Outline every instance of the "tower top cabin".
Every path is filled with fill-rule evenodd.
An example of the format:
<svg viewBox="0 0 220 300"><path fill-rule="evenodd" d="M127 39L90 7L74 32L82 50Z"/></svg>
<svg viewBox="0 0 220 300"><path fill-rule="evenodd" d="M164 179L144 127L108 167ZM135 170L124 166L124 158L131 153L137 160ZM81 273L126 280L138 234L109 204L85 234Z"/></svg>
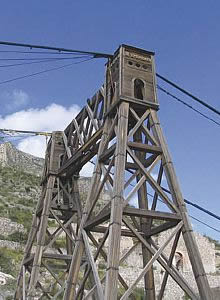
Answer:
<svg viewBox="0 0 220 300"><path fill-rule="evenodd" d="M149 106L157 104L155 75L154 54L155 53L126 45L121 45L117 50L114 55L112 59L107 63L106 76L106 99L105 110L106 112L117 102L122 100L135 102L147 106L149 103Z"/></svg>

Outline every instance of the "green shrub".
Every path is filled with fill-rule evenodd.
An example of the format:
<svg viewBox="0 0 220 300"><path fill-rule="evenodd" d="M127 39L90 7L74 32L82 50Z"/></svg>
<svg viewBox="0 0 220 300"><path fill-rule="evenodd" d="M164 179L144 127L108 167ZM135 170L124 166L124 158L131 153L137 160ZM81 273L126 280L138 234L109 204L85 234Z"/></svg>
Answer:
<svg viewBox="0 0 220 300"><path fill-rule="evenodd" d="M13 234L8 235L7 240L13 241L15 242L26 243L28 237L27 233L19 232L20 231L16 231L12 233Z"/></svg>
<svg viewBox="0 0 220 300"><path fill-rule="evenodd" d="M9 214L8 216L11 220L20 224L23 224L25 228L29 231L32 223L32 213L30 211L17 208L12 208L14 209L9 209Z"/></svg>
<svg viewBox="0 0 220 300"><path fill-rule="evenodd" d="M23 256L23 252L21 251L11 249L4 247L5 248L0 248L0 267L2 272L9 274L15 277L17 276L17 273L16 266L19 266L22 258Z"/></svg>

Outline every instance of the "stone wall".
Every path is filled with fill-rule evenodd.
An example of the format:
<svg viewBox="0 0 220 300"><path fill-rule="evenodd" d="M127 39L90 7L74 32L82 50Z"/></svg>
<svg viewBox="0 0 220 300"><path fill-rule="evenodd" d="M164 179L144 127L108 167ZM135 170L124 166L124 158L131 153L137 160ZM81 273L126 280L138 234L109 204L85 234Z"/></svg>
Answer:
<svg viewBox="0 0 220 300"><path fill-rule="evenodd" d="M24 245L21 244L17 242L5 240L0 240L0 248L10 248L8 249L23 251L24 249Z"/></svg>
<svg viewBox="0 0 220 300"><path fill-rule="evenodd" d="M20 232L25 232L24 227L22 224L19 224L15 222L13 222L9 219L8 218L4 218L0 217L0 234L6 236L7 236L17 231Z"/></svg>
<svg viewBox="0 0 220 300"><path fill-rule="evenodd" d="M220 287L220 275L217 273L215 273L216 268L215 267L215 253L214 244L209 241L206 237L204 237L198 233L195 233L195 238L201 255L210 285L210 287L215 288ZM134 282L143 269L143 261L142 256L141 245L139 244L130 255L124 260L119 269L119 272L129 286ZM197 292L198 292L197 286L194 277L183 238L181 236L177 248L177 252L182 254L183 260L183 265L179 270L190 286ZM163 300L182 300L184 296L184 292L182 290L170 276L169 276ZM158 294L165 272L158 262L155 262L153 266L154 272L154 279L156 291L157 295ZM121 237L121 253L120 257L122 258L125 253L134 245L134 241L130 238L126 237ZM168 236L171 234L172 230L163 233L156 238L155 241L160 247L164 243ZM164 254L169 255L172 245L172 241L165 249ZM142 278L137 286L141 288L145 287L144 286L144 282ZM102 236L102 234L95 233L94 236L98 241ZM107 252L108 244L108 238L105 244L105 249ZM99 261L98 264L102 263L103 265L104 261ZM176 262L174 259L174 266Z"/></svg>
<svg viewBox="0 0 220 300"><path fill-rule="evenodd" d="M194 236L199 249L200 254L202 259L205 270L207 274L216 272L216 266L215 262L216 258L215 255L215 247L214 243L211 243L207 238L203 236L198 233L194 232ZM178 259L182 259L181 267L183 272L190 272L192 271L192 267L189 258L185 245L185 243L182 236L181 236L179 240L178 245L176 250L176 254L174 260L174 264L177 264ZM157 241L158 245L162 245L168 237L171 234L172 230L170 230L162 233L157 239ZM172 243L173 242L169 243L164 252L168 255L169 255L172 245Z"/></svg>

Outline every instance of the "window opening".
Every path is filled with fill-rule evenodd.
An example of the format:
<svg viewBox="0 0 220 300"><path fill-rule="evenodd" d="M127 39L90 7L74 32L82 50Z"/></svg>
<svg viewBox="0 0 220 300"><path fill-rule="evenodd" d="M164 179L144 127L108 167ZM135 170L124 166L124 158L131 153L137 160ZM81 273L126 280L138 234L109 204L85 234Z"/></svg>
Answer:
<svg viewBox="0 0 220 300"><path fill-rule="evenodd" d="M134 97L138 99L143 100L144 98L144 83L143 81L139 79L135 79L134 84Z"/></svg>

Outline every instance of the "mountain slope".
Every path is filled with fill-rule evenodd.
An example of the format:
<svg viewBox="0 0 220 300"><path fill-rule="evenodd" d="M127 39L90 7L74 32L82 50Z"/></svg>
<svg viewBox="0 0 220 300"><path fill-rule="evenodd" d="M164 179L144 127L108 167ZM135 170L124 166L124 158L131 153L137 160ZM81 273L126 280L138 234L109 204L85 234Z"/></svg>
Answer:
<svg viewBox="0 0 220 300"><path fill-rule="evenodd" d="M0 295L0 299L13 299L13 291L16 284L16 279L19 269L21 260L23 256L23 248L27 239L27 234L30 228L32 219L32 215L41 191L40 187L40 183L44 160L25 153L16 149L11 143L0 144ZM6 285L1 285L5 280ZM12 279L9 275L13 276Z"/></svg>
<svg viewBox="0 0 220 300"><path fill-rule="evenodd" d="M0 164L4 167L10 167L22 169L29 173L39 176L42 174L42 170L44 162L44 159L36 157L19 150L9 142L4 143L0 144Z"/></svg>

